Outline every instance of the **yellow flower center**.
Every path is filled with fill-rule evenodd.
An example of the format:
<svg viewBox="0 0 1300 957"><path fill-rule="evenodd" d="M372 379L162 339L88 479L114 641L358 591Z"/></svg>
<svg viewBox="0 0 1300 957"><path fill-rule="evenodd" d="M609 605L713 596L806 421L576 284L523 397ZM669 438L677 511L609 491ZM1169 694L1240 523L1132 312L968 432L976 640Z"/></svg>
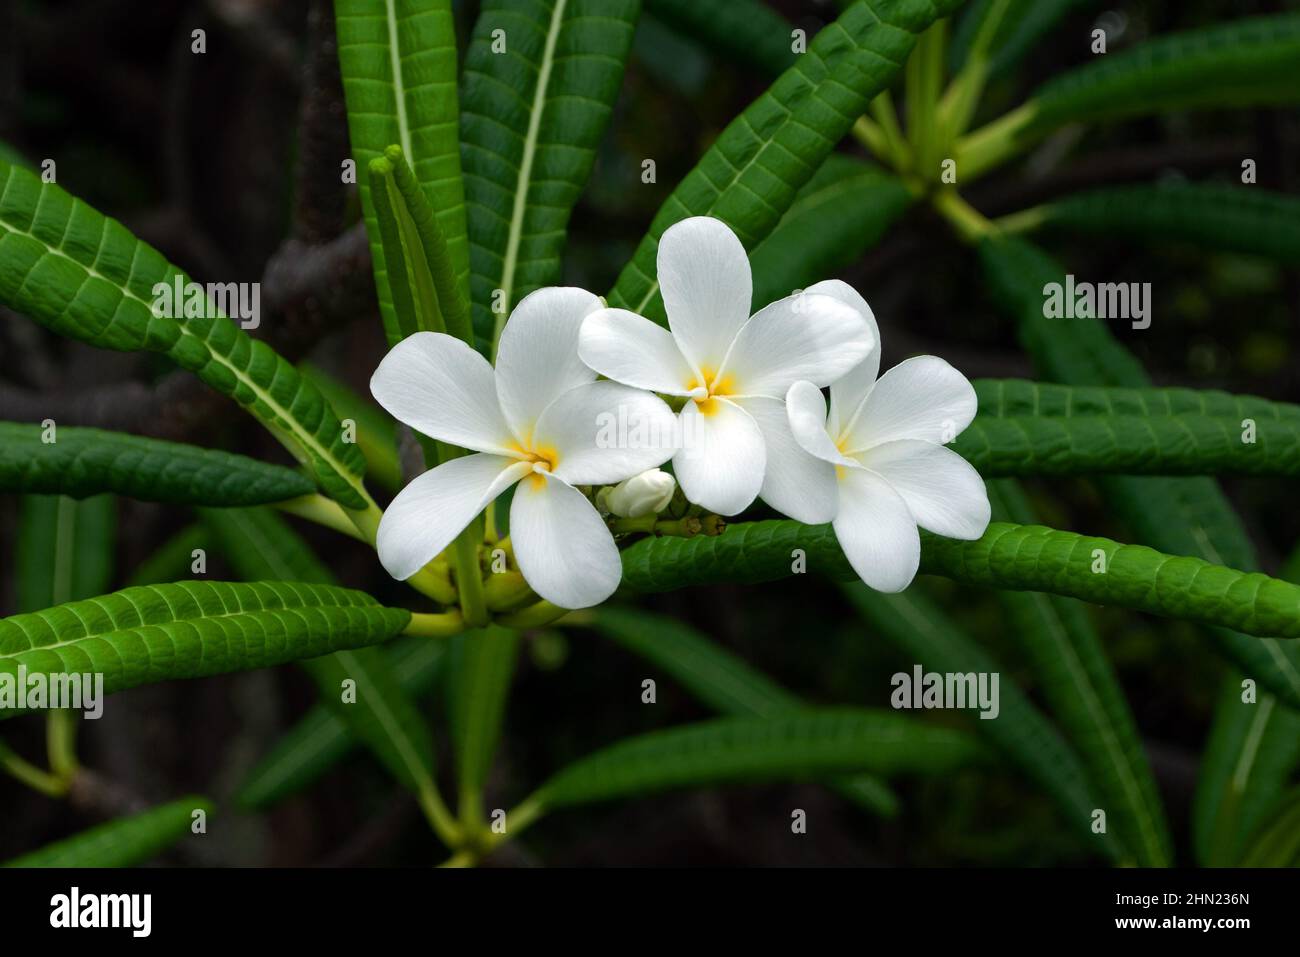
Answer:
<svg viewBox="0 0 1300 957"><path fill-rule="evenodd" d="M704 366L701 370L701 378L692 377L686 384L686 388L692 392L691 399L696 403L700 413L707 416L715 414L720 410L721 406L716 397L736 395L734 377L728 374L719 377L713 369Z"/></svg>
<svg viewBox="0 0 1300 957"><path fill-rule="evenodd" d="M553 472L558 464L559 456L554 448L547 446L536 446L532 448L526 448L518 443L511 443L510 447L523 461L532 463L533 472L524 478L531 483L531 487L535 490L540 489L545 483L544 473Z"/></svg>

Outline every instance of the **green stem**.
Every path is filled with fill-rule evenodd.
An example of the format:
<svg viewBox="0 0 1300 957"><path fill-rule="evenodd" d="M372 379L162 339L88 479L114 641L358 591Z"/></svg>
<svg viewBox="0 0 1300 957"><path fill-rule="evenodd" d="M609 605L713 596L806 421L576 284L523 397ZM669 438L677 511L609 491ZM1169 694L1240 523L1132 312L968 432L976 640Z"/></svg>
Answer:
<svg viewBox="0 0 1300 957"><path fill-rule="evenodd" d="M451 637L464 631L466 626L460 610L454 609L447 612L435 614L412 613L408 624L401 634L407 636L438 638Z"/></svg>
<svg viewBox="0 0 1300 957"><path fill-rule="evenodd" d="M993 0L973 40L967 56L965 66L950 85L941 102L939 109L946 136L950 141L961 135L967 128L980 100L989 74L989 52L998 30L1010 6L1011 0Z"/></svg>
<svg viewBox="0 0 1300 957"><path fill-rule="evenodd" d="M482 525L476 520L454 540L453 548L456 582L461 608L465 623L470 627L483 627L489 622L478 552L478 543L482 536Z"/></svg>
<svg viewBox="0 0 1300 957"><path fill-rule="evenodd" d="M569 609L560 608L544 599L519 611L508 614L498 616L495 621L502 626L521 630L540 627L553 622L570 613Z"/></svg>
<svg viewBox="0 0 1300 957"><path fill-rule="evenodd" d="M506 814L506 831L502 833L490 832L485 837L482 855L485 855L507 841L515 838L544 815L546 809L539 795L534 793Z"/></svg>
<svg viewBox="0 0 1300 957"><path fill-rule="evenodd" d="M869 108L884 136L890 148L895 169L901 171L910 168L913 160L910 147L902 132L892 98L888 90L882 92L872 100Z"/></svg>
<svg viewBox="0 0 1300 957"><path fill-rule="evenodd" d="M1008 160L1028 146L1030 139L1025 135L1036 114L1036 105L1031 101L959 139L956 149L959 176L963 183L968 183Z"/></svg>
<svg viewBox="0 0 1300 957"><path fill-rule="evenodd" d="M934 207L951 223L964 242L974 243L987 236L998 231L998 227L971 206L953 189L937 191L933 200Z"/></svg>
<svg viewBox="0 0 1300 957"><path fill-rule="evenodd" d="M34 766L12 751L4 742L0 741L0 769L33 789L50 797L61 798L67 794L69 782L56 777Z"/></svg>
<svg viewBox="0 0 1300 957"><path fill-rule="evenodd" d="M58 709L49 712L47 718L47 749L50 768L56 778L69 783L79 768L79 764L76 753L76 742L78 717L73 711Z"/></svg>
<svg viewBox="0 0 1300 957"><path fill-rule="evenodd" d="M906 102L908 125L908 135L915 154L915 170L923 180L930 181L938 178L938 152L943 145L937 112L943 77L948 21L943 19L933 25L922 34L905 66Z"/></svg>
<svg viewBox="0 0 1300 957"><path fill-rule="evenodd" d="M870 152L883 162L893 166L897 166L894 148L883 129L864 116L860 116L855 122L852 132L856 138Z"/></svg>
<svg viewBox="0 0 1300 957"><path fill-rule="evenodd" d="M994 221L994 225L1004 233L1013 234L1034 231L1038 229L1048 220L1048 205L1040 205L1001 217Z"/></svg>
<svg viewBox="0 0 1300 957"><path fill-rule="evenodd" d="M422 810L433 829L443 843L451 848L456 848L464 841L464 832L443 801L435 783L427 779L420 784L419 802Z"/></svg>
<svg viewBox="0 0 1300 957"><path fill-rule="evenodd" d="M313 494L276 503L275 507L285 512L329 528L367 544L373 544L382 513L374 503L370 502L366 510L358 512L350 512L334 501L319 494Z"/></svg>

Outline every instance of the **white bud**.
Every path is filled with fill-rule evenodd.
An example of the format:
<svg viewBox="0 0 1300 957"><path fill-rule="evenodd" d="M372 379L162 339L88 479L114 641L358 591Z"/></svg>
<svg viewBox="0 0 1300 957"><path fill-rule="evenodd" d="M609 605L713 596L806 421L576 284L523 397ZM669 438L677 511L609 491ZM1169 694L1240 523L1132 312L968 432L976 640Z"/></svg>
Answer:
<svg viewBox="0 0 1300 957"><path fill-rule="evenodd" d="M676 483L673 476L657 468L649 470L627 479L598 496L598 503L613 514L622 517L635 518L659 512L665 508L672 498L676 489Z"/></svg>

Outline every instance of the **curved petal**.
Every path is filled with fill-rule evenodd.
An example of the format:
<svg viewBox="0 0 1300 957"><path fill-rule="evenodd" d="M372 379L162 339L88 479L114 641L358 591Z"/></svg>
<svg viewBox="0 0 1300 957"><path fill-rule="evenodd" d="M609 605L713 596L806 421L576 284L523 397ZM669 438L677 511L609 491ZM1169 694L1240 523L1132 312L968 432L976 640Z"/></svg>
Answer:
<svg viewBox="0 0 1300 957"><path fill-rule="evenodd" d="M920 543L917 526L905 502L883 478L863 470L846 470L839 482L839 502L837 515L832 524L838 541L855 572L869 586L881 592L901 592L911 583L919 567Z"/></svg>
<svg viewBox="0 0 1300 957"><path fill-rule="evenodd" d="M766 464L760 496L771 507L797 521L807 524L823 524L831 521L835 515L837 498L835 469L833 465L811 455L799 445L792 434L784 401L762 397L751 397L735 400L757 423L763 436L766 453Z"/></svg>
<svg viewBox="0 0 1300 957"><path fill-rule="evenodd" d="M757 496L763 484L766 456L762 431L748 412L728 399L710 399L703 413L696 402L688 402L680 414L682 448L672 458L674 472L685 496L689 501L720 515L734 515L748 507Z"/></svg>
<svg viewBox="0 0 1300 957"><path fill-rule="evenodd" d="M842 377L831 384L830 411L828 418L828 430L834 435L839 435L842 423L846 423L853 412L866 396L878 377L881 358L881 340L878 325L873 312L864 298L850 285L840 280L831 279L817 283L804 290L805 294L817 294L831 296L859 311L867 321L874 344L865 359Z"/></svg>
<svg viewBox="0 0 1300 957"><path fill-rule="evenodd" d="M898 440L874 447L858 456L865 467L885 479L904 500L918 525L934 533L956 539L973 540L983 535L990 521L991 513L986 487L978 472L962 457L948 448L916 440Z"/></svg>
<svg viewBox="0 0 1300 957"><path fill-rule="evenodd" d="M578 336L584 317L603 306L594 294L575 287L547 287L528 294L515 308L501 335L496 358L496 387L502 413L520 442L530 444L532 431L540 415L557 396L575 387L595 380L596 374L578 356Z"/></svg>
<svg viewBox="0 0 1300 957"><path fill-rule="evenodd" d="M417 477L400 492L385 512L378 528L376 545L380 561L392 577L401 580L409 578L442 551L487 505L512 484L531 471L532 464L501 456L479 453L452 459Z"/></svg>
<svg viewBox="0 0 1300 957"><path fill-rule="evenodd" d="M950 442L970 424L977 411L977 398L972 385L961 373L944 360L934 356L920 356L906 360L886 372L877 382L846 428L847 440L841 444L850 454L898 439L915 439L942 445Z"/></svg>
<svg viewBox="0 0 1300 957"><path fill-rule="evenodd" d="M781 399L795 381L806 380L822 388L843 376L866 358L874 343L870 327L859 311L830 296L801 293L775 302L763 308L740 329L723 365L722 379L729 382L727 393L738 395L761 395Z"/></svg>
<svg viewBox="0 0 1300 957"><path fill-rule="evenodd" d="M512 434L499 408L492 369L485 358L461 340L442 333L418 332L399 343L382 360L371 379L370 387L375 399L394 417L427 436L458 446L484 452L511 455Z"/></svg>
<svg viewBox="0 0 1300 957"><path fill-rule="evenodd" d="M534 449L552 449L555 454L553 474L570 484L584 485L616 483L666 462L678 448L677 418L665 402L648 392L608 381L599 381L574 388L557 398L543 413L536 426Z"/></svg>
<svg viewBox="0 0 1300 957"><path fill-rule="evenodd" d="M790 387L786 399L786 410L792 436L802 449L819 460L838 466L850 468L861 468L859 462L842 455L826 429L827 413L825 399L821 391L814 384L805 381L796 383Z"/></svg>
<svg viewBox="0 0 1300 957"><path fill-rule="evenodd" d="M602 309L585 318L579 340L579 355L584 363L598 373L617 382L660 393L685 396L691 393L690 383L697 376L683 356L671 332L651 321L626 309Z"/></svg>
<svg viewBox="0 0 1300 957"><path fill-rule="evenodd" d="M511 541L522 574L532 589L543 598L563 608L577 609L599 604L613 594L621 580L621 563L618 549L608 528L594 507L580 492L554 476L536 474L519 484L514 493L510 516Z"/></svg>
<svg viewBox="0 0 1300 957"><path fill-rule="evenodd" d="M707 369L717 372L738 332L750 314L752 295L752 278L748 258L739 239L722 221L711 217L692 217L674 224L661 236L657 257L657 273L670 328L684 356L696 371Z"/></svg>

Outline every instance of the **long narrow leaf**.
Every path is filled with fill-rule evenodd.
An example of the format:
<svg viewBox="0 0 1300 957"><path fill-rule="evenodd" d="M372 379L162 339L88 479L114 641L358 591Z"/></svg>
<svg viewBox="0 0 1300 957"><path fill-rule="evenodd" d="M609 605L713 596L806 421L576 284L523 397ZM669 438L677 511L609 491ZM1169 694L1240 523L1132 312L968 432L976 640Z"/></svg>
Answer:
<svg viewBox="0 0 1300 957"><path fill-rule="evenodd" d="M112 821L7 862L2 866L16 868L119 868L144 863L180 840L192 829L196 810L207 816L215 812L212 803L204 797L190 796L159 806L137 815Z"/></svg>

